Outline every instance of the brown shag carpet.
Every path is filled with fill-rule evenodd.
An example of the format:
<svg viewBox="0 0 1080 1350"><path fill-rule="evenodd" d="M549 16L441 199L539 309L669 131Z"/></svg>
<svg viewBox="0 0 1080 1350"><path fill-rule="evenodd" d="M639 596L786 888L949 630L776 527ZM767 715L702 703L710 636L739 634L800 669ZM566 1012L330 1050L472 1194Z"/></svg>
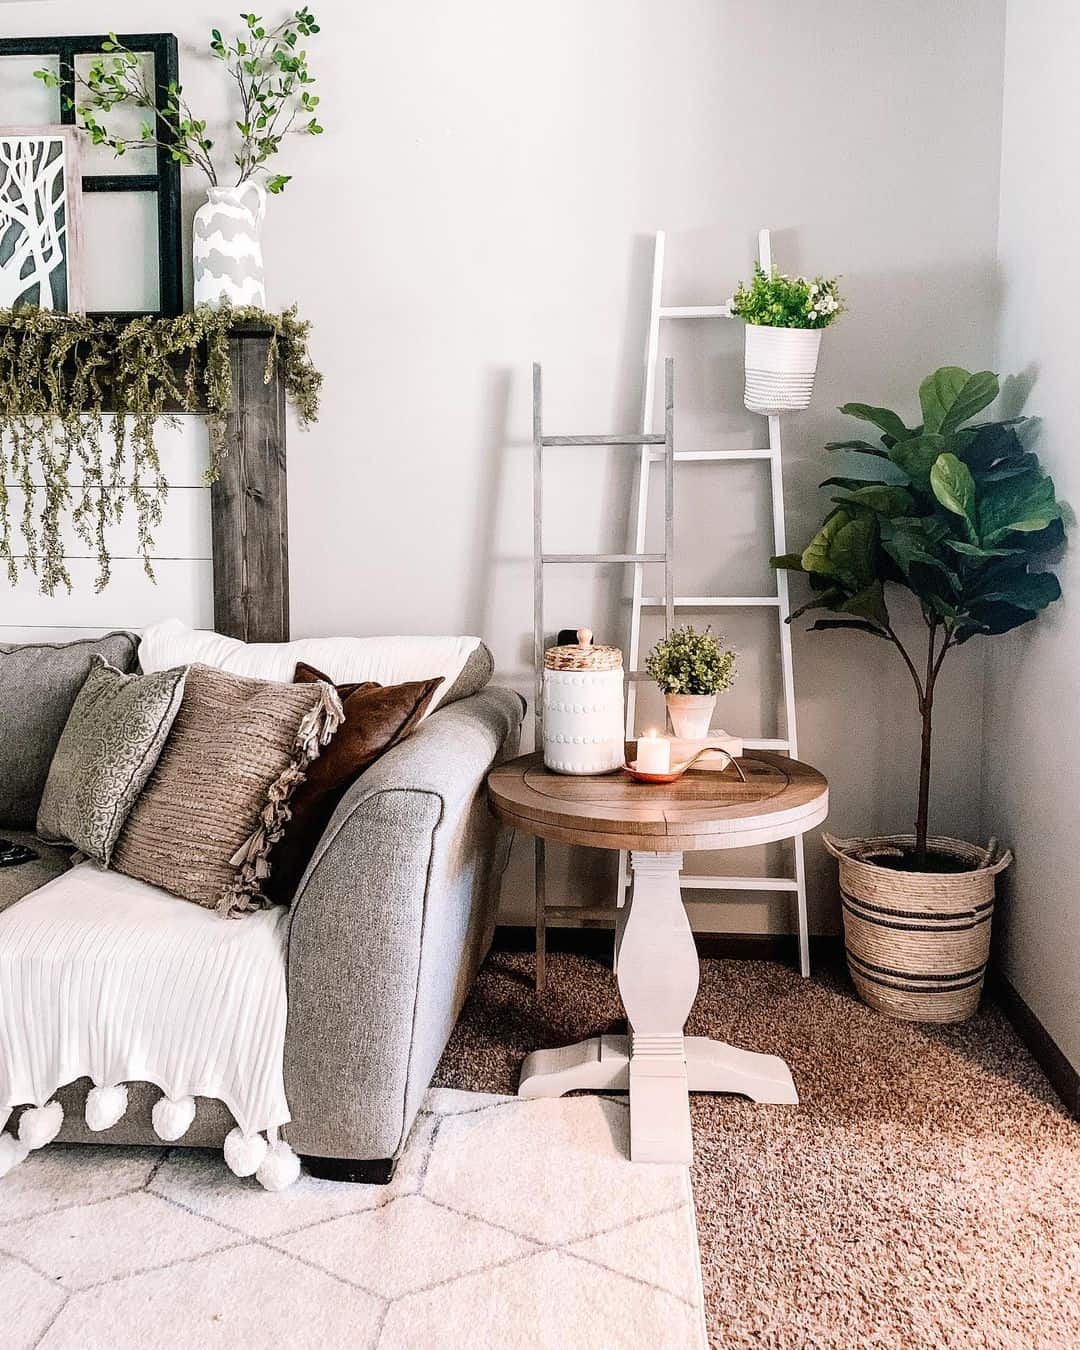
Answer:
<svg viewBox="0 0 1080 1350"><path fill-rule="evenodd" d="M1080 1132L1007 1022L992 1005L958 1028L933 1028L892 1021L858 1003L841 970L828 971L808 981L772 962L704 960L701 988L688 1030L787 1058L802 1100L798 1107L756 1105L740 1098L696 1095L692 1107L696 1155L693 1172L710 1339L714 1346L831 1347L1072 1347L1080 1345ZM494 952L483 969L435 1079L443 1087L512 1092L526 1051L571 1042L610 1028L622 1015L613 976L605 963L561 952L549 956L549 989L542 999L533 993L531 954Z"/></svg>

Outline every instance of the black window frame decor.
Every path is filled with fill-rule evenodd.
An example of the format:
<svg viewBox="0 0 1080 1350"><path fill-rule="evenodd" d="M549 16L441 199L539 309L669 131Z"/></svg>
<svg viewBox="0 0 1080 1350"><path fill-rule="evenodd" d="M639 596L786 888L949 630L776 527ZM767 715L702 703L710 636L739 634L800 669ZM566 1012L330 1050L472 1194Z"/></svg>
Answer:
<svg viewBox="0 0 1080 1350"><path fill-rule="evenodd" d="M145 174L83 174L82 192L154 192L157 197L159 308L138 313L174 317L183 312L183 270L181 232L181 198L180 165L161 145L156 150L156 172ZM102 55L102 44L110 39L105 35L91 35L0 38L0 56L58 57L60 65L60 124L76 125L75 98L75 82L71 72L76 56ZM136 54L153 56L157 109L162 110L170 82L179 83L178 43L174 34L119 34L119 42ZM128 318L139 316L129 312L107 311L93 317Z"/></svg>

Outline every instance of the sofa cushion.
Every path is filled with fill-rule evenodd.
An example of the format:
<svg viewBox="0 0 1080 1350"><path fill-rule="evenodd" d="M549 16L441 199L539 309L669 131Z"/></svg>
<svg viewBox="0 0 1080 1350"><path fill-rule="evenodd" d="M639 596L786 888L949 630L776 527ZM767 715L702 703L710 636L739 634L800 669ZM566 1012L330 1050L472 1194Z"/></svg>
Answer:
<svg viewBox="0 0 1080 1350"><path fill-rule="evenodd" d="M39 840L30 832L4 829L2 838L31 848L39 855L37 859L14 866L0 868L0 913L23 897L67 870L70 866L71 849L46 844Z"/></svg>
<svg viewBox="0 0 1080 1350"><path fill-rule="evenodd" d="M211 632L194 630L174 618L144 630L138 655L144 672L198 662L245 676L291 683L297 663L305 663L322 671L336 685L374 681L386 686L440 677L444 680L428 706L426 716L441 705L479 693L491 679L493 664L491 654L478 637L431 636L306 638L279 644L249 644Z"/></svg>
<svg viewBox="0 0 1080 1350"><path fill-rule="evenodd" d="M384 753L407 736L420 721L441 680L435 679L385 687L372 683L338 685L346 719L325 751L308 768L306 778L291 801L291 818L273 855L266 893L273 899L288 904L337 805L352 782ZM315 668L299 662L295 674L297 683L310 683L326 678Z"/></svg>
<svg viewBox="0 0 1080 1350"><path fill-rule="evenodd" d="M67 842L108 867L115 842L128 815L157 762L181 703L186 672L183 668L146 675L123 674L94 655L88 678L77 696L52 761L37 820L38 836L51 843Z"/></svg>
<svg viewBox="0 0 1080 1350"><path fill-rule="evenodd" d="M59 644L0 645L0 826L33 830L52 758L77 695L88 675L92 657L97 653L122 672L135 668L138 639L131 633L115 632L102 637Z"/></svg>
<svg viewBox="0 0 1080 1350"><path fill-rule="evenodd" d="M241 913L263 902L262 884L267 875L268 854L284 828L289 800L307 766L341 723L342 709L333 687L327 684L287 685L245 678L198 664L189 667L181 707L157 764L127 819L112 856L117 870L228 916Z"/></svg>

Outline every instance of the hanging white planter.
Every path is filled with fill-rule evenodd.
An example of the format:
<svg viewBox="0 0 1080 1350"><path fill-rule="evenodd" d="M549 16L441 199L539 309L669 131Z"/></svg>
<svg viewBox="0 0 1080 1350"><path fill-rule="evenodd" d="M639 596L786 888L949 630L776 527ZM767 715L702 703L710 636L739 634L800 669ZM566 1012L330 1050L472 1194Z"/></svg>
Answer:
<svg viewBox="0 0 1080 1350"><path fill-rule="evenodd" d="M763 414L802 410L810 405L818 360L822 329L774 327L747 323L745 327L745 380L744 403L748 410Z"/></svg>

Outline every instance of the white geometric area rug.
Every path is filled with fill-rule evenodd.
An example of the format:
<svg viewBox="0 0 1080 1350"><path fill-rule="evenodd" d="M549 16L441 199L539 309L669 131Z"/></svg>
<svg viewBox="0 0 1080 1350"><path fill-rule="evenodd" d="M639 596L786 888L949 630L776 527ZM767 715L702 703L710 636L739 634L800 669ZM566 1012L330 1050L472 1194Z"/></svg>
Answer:
<svg viewBox="0 0 1080 1350"><path fill-rule="evenodd" d="M429 1093L393 1182L387 1188L324 1182L304 1176L290 1190L274 1194L230 1174L219 1151L53 1145L33 1154L0 1183L0 1341L7 1350L217 1350L416 1350L463 1350L467 1347L540 1347L552 1350L702 1350L706 1343L694 1207L686 1167L630 1164L626 1099L587 1097L535 1100L438 1089Z"/></svg>

